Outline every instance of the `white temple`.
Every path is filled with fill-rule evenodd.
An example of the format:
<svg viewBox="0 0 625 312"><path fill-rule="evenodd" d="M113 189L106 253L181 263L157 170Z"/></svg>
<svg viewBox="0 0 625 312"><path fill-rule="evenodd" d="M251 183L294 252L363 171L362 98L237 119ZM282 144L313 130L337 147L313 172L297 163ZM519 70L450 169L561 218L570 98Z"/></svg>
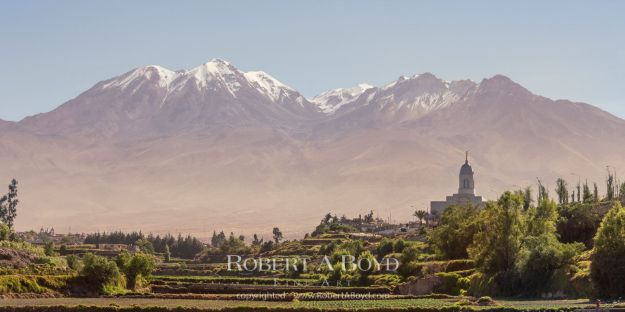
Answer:
<svg viewBox="0 0 625 312"><path fill-rule="evenodd" d="M459 184L458 193L446 197L446 201L432 201L430 207L430 213L439 215L442 215L444 209L451 205L458 205L469 204L482 206L484 202L481 196L475 196L474 172L468 161L468 152L465 153L465 162L460 169L459 178Z"/></svg>

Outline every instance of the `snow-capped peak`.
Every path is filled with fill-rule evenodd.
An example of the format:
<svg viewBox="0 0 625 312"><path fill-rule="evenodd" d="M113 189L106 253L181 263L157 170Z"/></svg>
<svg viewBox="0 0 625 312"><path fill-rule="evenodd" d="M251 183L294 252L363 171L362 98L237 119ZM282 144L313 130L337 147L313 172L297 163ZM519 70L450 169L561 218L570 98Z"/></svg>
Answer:
<svg viewBox="0 0 625 312"><path fill-rule="evenodd" d="M235 67L228 62L220 59L213 59L199 66L188 71L191 73L196 73L196 74L200 73L205 75L209 74L213 76L218 75L225 75L232 74L239 71Z"/></svg>
<svg viewBox="0 0 625 312"><path fill-rule="evenodd" d="M193 81L198 89L205 89L211 86L216 87L225 87L226 90L233 95L241 88L240 81L242 78L243 73L241 72L228 62L220 59L213 59L197 67L191 69L176 72L177 76L175 80L171 80L168 86L169 89L175 91L184 88L189 81Z"/></svg>
<svg viewBox="0 0 625 312"><path fill-rule="evenodd" d="M242 72L230 63L221 59L213 59L203 64L188 70L172 71L157 65L150 65L138 68L104 83L100 87L104 89L112 88L124 90L131 85L130 93L137 92L142 85L156 83L157 86L167 89L166 96L192 86L200 90L212 92L216 90L225 90L234 97L238 97L238 92L243 88L252 88L273 101L277 101L295 94L294 100L301 104L305 101L296 91L263 71Z"/></svg>
<svg viewBox="0 0 625 312"><path fill-rule="evenodd" d="M152 81L157 79L157 84L162 87L169 85L174 80L178 77L178 73L157 65L149 65L143 67L137 68L123 75L117 79L115 79L103 85L102 88L117 87L124 89L130 85L135 81L139 79Z"/></svg>
<svg viewBox="0 0 625 312"><path fill-rule="evenodd" d="M256 88L263 93L273 100L277 100L284 94L285 90L295 92L295 90L284 84L279 81L268 74L262 71L251 71L244 73L245 77L252 86Z"/></svg>
<svg viewBox="0 0 625 312"><path fill-rule="evenodd" d="M317 104L321 111L327 114L332 114L336 112L340 107L354 100L367 90L375 87L365 83L361 83L357 85L349 88L340 88L324 92L310 100L313 103Z"/></svg>

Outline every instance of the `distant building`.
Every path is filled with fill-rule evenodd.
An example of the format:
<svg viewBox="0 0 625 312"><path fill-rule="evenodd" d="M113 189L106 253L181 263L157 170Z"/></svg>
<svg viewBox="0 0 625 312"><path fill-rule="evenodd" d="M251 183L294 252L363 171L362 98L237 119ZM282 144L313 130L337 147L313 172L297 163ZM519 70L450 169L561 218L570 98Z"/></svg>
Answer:
<svg viewBox="0 0 625 312"><path fill-rule="evenodd" d="M446 201L431 201L430 213L439 215L442 215L444 209L451 205L456 205L469 204L482 206L484 202L481 196L475 196L474 172L468 161L468 151L465 156L465 162L460 169L459 178L459 184L458 193L446 197Z"/></svg>

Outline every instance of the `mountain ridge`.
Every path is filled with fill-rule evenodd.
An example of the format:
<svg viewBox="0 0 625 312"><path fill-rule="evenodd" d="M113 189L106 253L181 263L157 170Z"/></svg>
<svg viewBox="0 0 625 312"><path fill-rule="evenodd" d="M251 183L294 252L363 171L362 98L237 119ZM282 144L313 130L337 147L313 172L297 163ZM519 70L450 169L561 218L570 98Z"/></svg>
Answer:
<svg viewBox="0 0 625 312"><path fill-rule="evenodd" d="M269 74L258 71L243 72L223 60L212 60L193 69L174 71L155 65L140 67L98 83L50 112L34 115L17 122L0 122L0 176L20 180L20 200L24 206L16 225L22 229L53 226L59 230L71 225L74 231L112 230L177 231L209 236L212 230L228 230L243 234L267 233L276 225L291 237L305 233L327 212L355 215L373 210L381 217L392 216L401 221L411 220L413 207L427 209L429 201L441 199L455 191L457 171L464 160L464 151L470 150L478 193L490 200L502 191L534 184L537 176L547 183L558 177L573 179L571 172L590 181L602 182L606 165L623 168L625 149L619 141L625 134L625 121L589 104L550 99L534 94L505 76L498 75L476 82L468 80L446 81L428 73L401 78L379 87L364 85L327 91L324 96L309 100Z"/></svg>

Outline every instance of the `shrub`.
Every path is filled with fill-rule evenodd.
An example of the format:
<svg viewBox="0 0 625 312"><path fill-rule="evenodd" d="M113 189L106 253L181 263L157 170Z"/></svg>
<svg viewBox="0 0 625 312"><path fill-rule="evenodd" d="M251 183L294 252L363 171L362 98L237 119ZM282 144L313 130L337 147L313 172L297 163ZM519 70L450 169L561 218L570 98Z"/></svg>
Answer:
<svg viewBox="0 0 625 312"><path fill-rule="evenodd" d="M393 242L391 239L387 238L383 238L379 243L377 249L377 253L379 257L383 257L393 252Z"/></svg>
<svg viewBox="0 0 625 312"><path fill-rule="evenodd" d="M482 296L475 302L479 305L483 306L490 305L494 305L496 304L494 300L489 296Z"/></svg>
<svg viewBox="0 0 625 312"><path fill-rule="evenodd" d="M0 241L7 241L10 239L11 233L11 229L5 224L0 222Z"/></svg>
<svg viewBox="0 0 625 312"><path fill-rule="evenodd" d="M71 254L66 257L67 266L71 269L76 271L80 271L82 268L82 262L78 256Z"/></svg>
<svg viewBox="0 0 625 312"><path fill-rule="evenodd" d="M453 295L460 295L462 290L469 288L469 279L463 277L456 273L441 272L434 274L441 279L441 283L435 287L434 292L441 293Z"/></svg>
<svg viewBox="0 0 625 312"><path fill-rule="evenodd" d="M54 251L54 242L52 241L47 241L44 246L44 252L46 256L54 256L55 252Z"/></svg>
<svg viewBox="0 0 625 312"><path fill-rule="evenodd" d="M133 290L137 287L137 280L140 278L145 278L149 277L154 270L155 266L154 259L151 255L142 253L138 253L130 257L126 255L122 258L118 258L118 264L124 273L126 277L126 284L128 289Z"/></svg>
<svg viewBox="0 0 625 312"><path fill-rule="evenodd" d="M89 253L84 256L83 261L84 265L80 274L90 286L104 292L105 286L118 284L121 278L121 275L115 262L107 260L106 258Z"/></svg>
<svg viewBox="0 0 625 312"><path fill-rule="evenodd" d="M406 245L405 241L402 239L397 239L393 244L393 251L397 253L401 253L405 249Z"/></svg>
<svg viewBox="0 0 625 312"><path fill-rule="evenodd" d="M471 295L476 296L481 296L487 294L492 294L497 292L497 286L494 281L492 277L479 272L477 272L468 277L469 281L469 286L468 291Z"/></svg>
<svg viewBox="0 0 625 312"><path fill-rule="evenodd" d="M411 261L409 262L402 262L399 268L398 267L398 272L401 276L405 278L421 276L422 274L422 270L423 266L422 264L415 261Z"/></svg>

